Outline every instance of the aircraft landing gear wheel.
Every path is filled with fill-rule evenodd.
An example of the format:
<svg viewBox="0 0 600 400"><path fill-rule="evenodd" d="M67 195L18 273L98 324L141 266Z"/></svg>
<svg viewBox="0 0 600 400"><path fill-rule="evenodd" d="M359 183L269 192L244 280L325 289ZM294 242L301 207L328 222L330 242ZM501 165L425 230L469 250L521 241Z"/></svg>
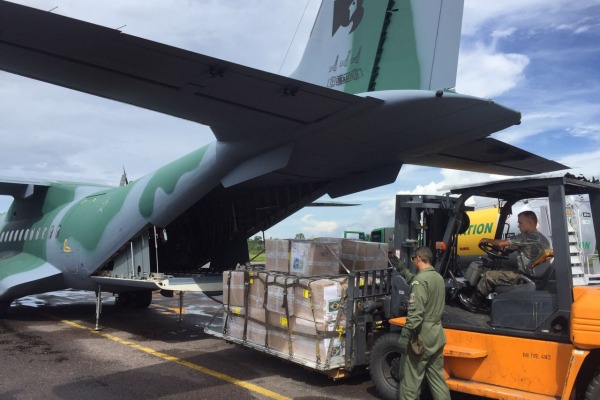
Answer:
<svg viewBox="0 0 600 400"><path fill-rule="evenodd" d="M587 400L592 400L599 399L600 397L600 369L597 369L588 386L585 393L584 399Z"/></svg>
<svg viewBox="0 0 600 400"><path fill-rule="evenodd" d="M8 315L8 311L12 302L13 301L0 301L0 319L3 319L7 317Z"/></svg>
<svg viewBox="0 0 600 400"><path fill-rule="evenodd" d="M399 333L386 333L376 341L371 352L370 363L370 370L371 378L377 390L385 400L394 400L398 398L399 383L401 378L400 373L401 359L402 355L399 351Z"/></svg>
<svg viewBox="0 0 600 400"><path fill-rule="evenodd" d="M119 293L116 300L116 304L120 306L124 306L140 308L147 308L151 304L153 291L149 290L140 290L142 291L125 292Z"/></svg>
<svg viewBox="0 0 600 400"><path fill-rule="evenodd" d="M122 292L118 294L116 298L115 304L119 306L130 306L132 303L133 295L132 297L131 292Z"/></svg>
<svg viewBox="0 0 600 400"><path fill-rule="evenodd" d="M148 308L152 301L152 296L153 292L149 290L144 290L146 291L138 291L134 292L133 305L134 307L141 308Z"/></svg>

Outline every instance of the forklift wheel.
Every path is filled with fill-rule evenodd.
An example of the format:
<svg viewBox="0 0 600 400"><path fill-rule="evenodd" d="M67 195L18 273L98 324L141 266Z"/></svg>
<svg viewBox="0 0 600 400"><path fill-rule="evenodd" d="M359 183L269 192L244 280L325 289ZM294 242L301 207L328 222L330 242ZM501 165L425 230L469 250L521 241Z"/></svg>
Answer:
<svg viewBox="0 0 600 400"><path fill-rule="evenodd" d="M386 333L377 340L372 349L370 357L370 370L371 378L377 390L382 397L387 400L394 400L398 398L398 391L400 378L400 367L402 354L399 351L399 333Z"/></svg>
<svg viewBox="0 0 600 400"><path fill-rule="evenodd" d="M599 399L600 397L600 369L596 370L596 371L587 388L584 399L587 400L592 400Z"/></svg>

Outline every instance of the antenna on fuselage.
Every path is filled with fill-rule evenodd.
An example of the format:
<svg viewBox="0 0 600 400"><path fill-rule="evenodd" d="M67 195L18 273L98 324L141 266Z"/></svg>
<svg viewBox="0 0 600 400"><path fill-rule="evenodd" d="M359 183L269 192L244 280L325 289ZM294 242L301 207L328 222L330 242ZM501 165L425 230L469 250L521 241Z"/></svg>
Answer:
<svg viewBox="0 0 600 400"><path fill-rule="evenodd" d="M128 184L129 183L124 166L123 167L123 172L120 183L119 187L120 186L124 186Z"/></svg>
<svg viewBox="0 0 600 400"><path fill-rule="evenodd" d="M304 18L309 4L310 4L310 0L307 0L305 7L299 22L297 26L291 41L285 54L283 60L279 69L278 74L281 74L284 65L289 53L293 43L296 38L299 29Z"/></svg>

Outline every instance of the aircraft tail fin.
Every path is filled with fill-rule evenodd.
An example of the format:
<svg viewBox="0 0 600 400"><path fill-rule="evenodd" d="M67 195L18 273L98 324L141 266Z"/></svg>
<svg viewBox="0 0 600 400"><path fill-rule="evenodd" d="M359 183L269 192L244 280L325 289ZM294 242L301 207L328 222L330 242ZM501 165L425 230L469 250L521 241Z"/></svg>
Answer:
<svg viewBox="0 0 600 400"><path fill-rule="evenodd" d="M352 0L323 0L303 56L297 68L290 77L350 93L358 93L383 90L414 89L435 90L455 87L464 0L400 0L378 1Z"/></svg>

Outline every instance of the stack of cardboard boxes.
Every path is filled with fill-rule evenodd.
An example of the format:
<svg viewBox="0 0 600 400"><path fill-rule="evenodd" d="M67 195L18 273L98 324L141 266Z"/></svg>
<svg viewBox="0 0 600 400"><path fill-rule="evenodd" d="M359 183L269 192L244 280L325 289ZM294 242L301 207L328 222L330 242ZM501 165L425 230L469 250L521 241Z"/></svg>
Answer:
<svg viewBox="0 0 600 400"><path fill-rule="evenodd" d="M317 241L277 240L267 240L265 270L249 269L223 272L223 297L226 313L225 334L291 356L322 364L343 362L345 322L344 304L349 277L339 273L346 270L387 269L387 245L383 244L337 239L321 239Z"/></svg>

